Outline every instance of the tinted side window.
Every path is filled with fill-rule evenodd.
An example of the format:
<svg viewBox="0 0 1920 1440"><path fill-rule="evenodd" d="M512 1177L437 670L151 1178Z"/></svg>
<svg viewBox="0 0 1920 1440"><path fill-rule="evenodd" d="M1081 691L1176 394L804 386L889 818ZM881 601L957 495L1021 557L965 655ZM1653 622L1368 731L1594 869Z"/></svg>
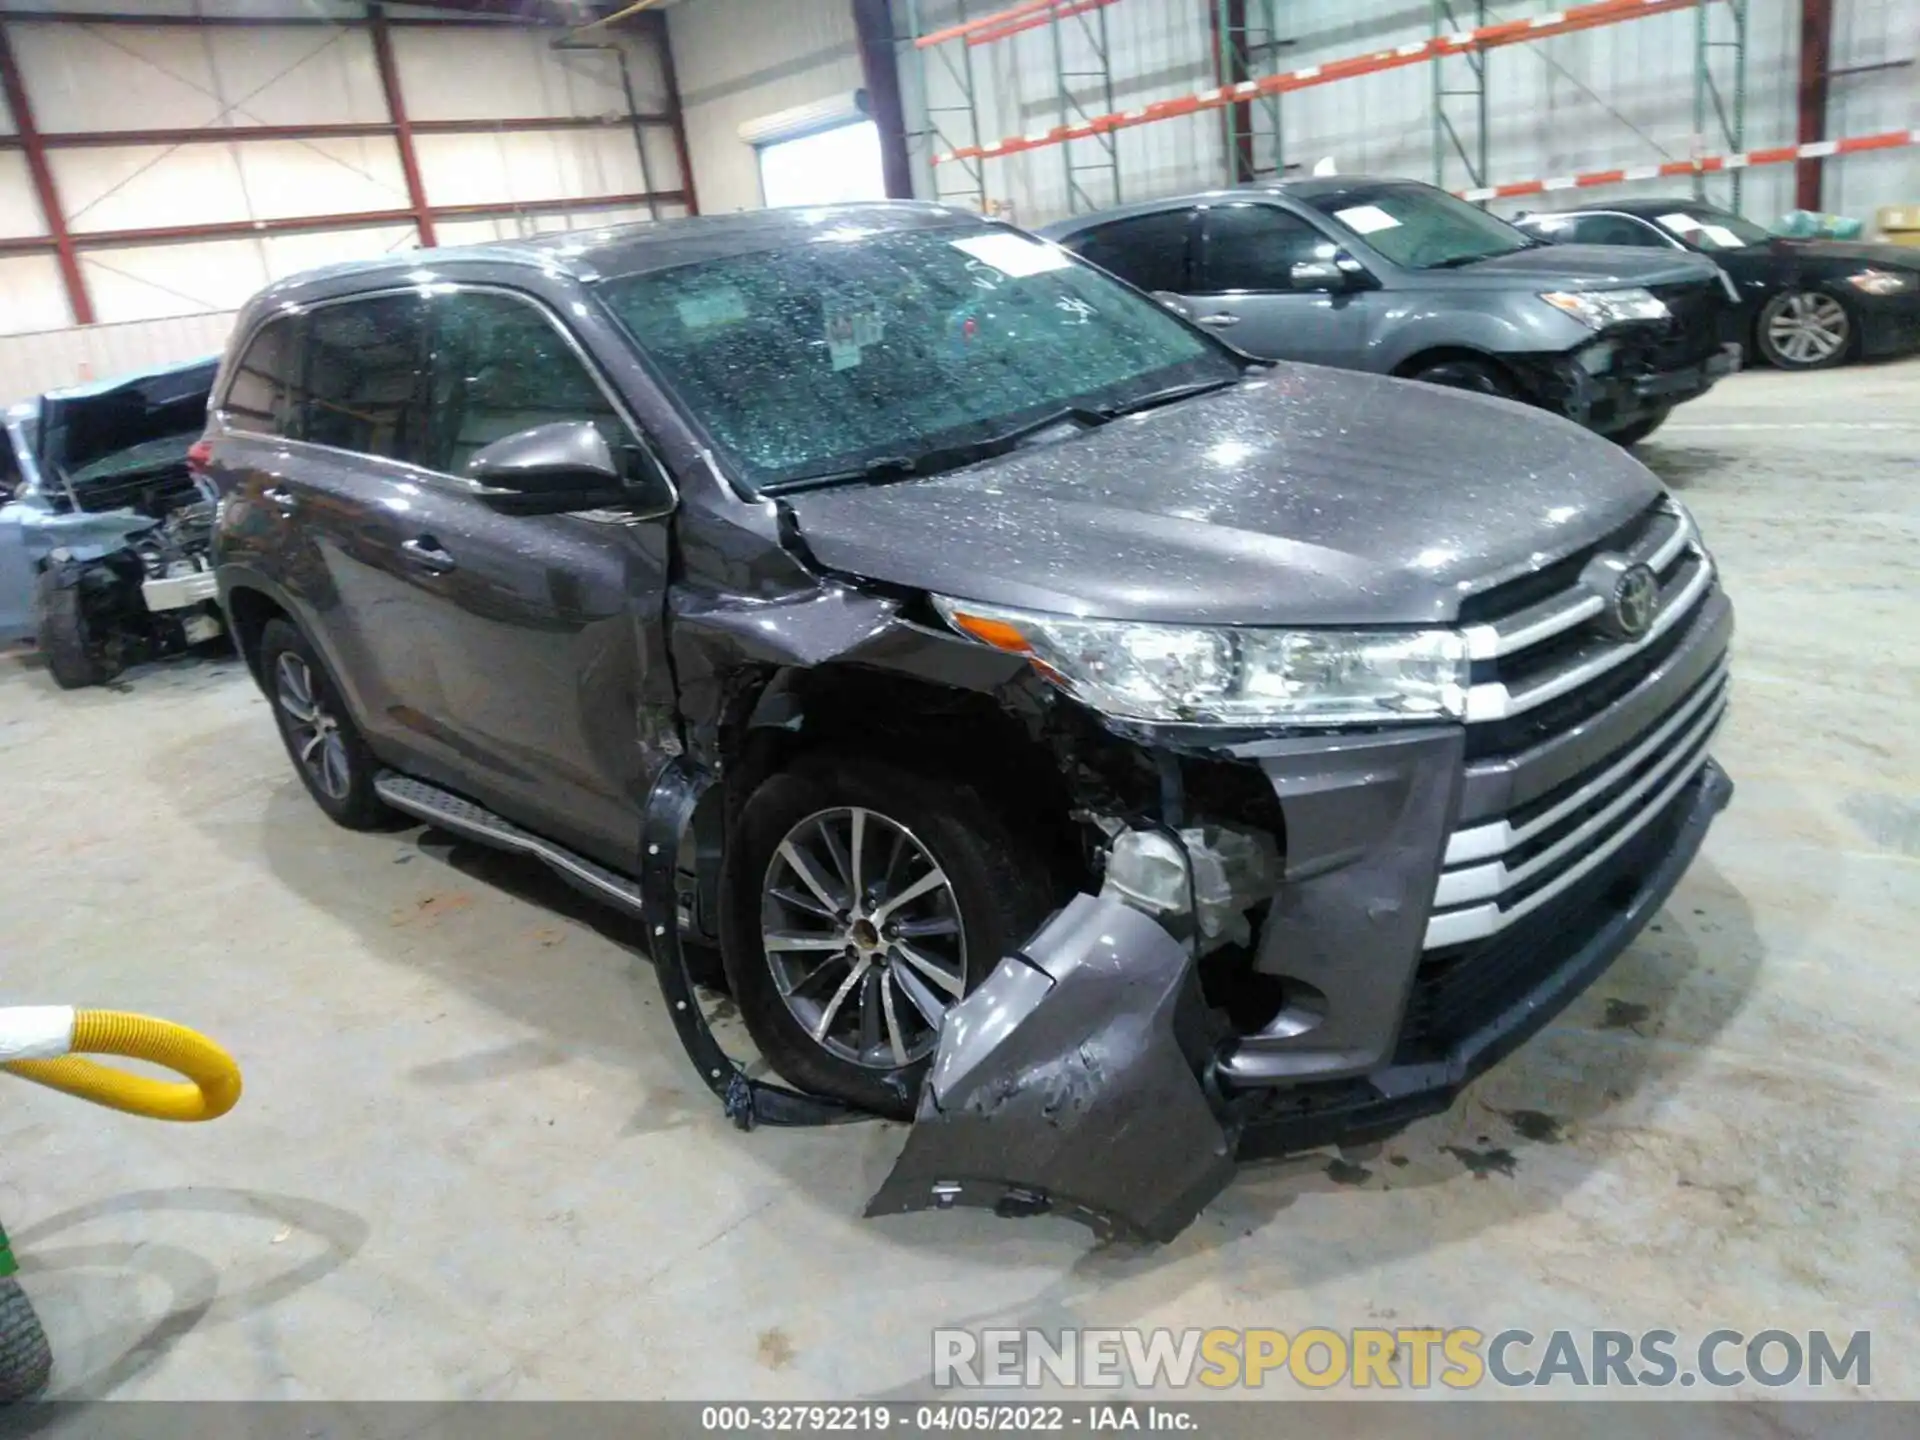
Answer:
<svg viewBox="0 0 1920 1440"><path fill-rule="evenodd" d="M1577 243L1605 245L1660 247L1664 243L1650 226L1626 216L1612 215L1587 215L1579 218L1572 227L1570 239Z"/></svg>
<svg viewBox="0 0 1920 1440"><path fill-rule="evenodd" d="M1201 289L1207 293L1242 290L1255 291L1286 291L1292 288L1290 269L1296 263L1330 258L1333 244L1310 224L1287 212L1262 203L1213 206L1204 215L1205 246Z"/></svg>
<svg viewBox="0 0 1920 1440"><path fill-rule="evenodd" d="M319 306L309 316L302 437L306 440L364 454L421 464L426 417L424 301L411 293Z"/></svg>
<svg viewBox="0 0 1920 1440"><path fill-rule="evenodd" d="M261 328L236 365L221 409L229 422L237 429L297 438L299 352L301 335L299 317L287 316L271 320Z"/></svg>
<svg viewBox="0 0 1920 1440"><path fill-rule="evenodd" d="M1126 219L1097 227L1073 238L1068 245L1083 258L1144 290L1180 293L1189 289L1189 241L1192 211L1178 210Z"/></svg>
<svg viewBox="0 0 1920 1440"><path fill-rule="evenodd" d="M584 363L546 315L532 303L498 293L468 292L437 296L433 301L434 325L431 422L423 465L457 475L476 452L492 442L533 427L561 421L586 420L595 423L617 451L630 438L612 405Z"/></svg>

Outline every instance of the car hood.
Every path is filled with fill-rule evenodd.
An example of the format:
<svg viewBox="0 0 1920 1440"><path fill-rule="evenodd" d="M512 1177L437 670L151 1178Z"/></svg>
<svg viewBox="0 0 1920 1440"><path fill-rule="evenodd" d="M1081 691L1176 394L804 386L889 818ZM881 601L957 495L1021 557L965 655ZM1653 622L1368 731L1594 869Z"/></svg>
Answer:
<svg viewBox="0 0 1920 1440"><path fill-rule="evenodd" d="M205 423L205 411L219 361L214 357L48 393L40 399L36 460L43 476L71 475L110 456L177 436L196 438Z"/></svg>
<svg viewBox="0 0 1920 1440"><path fill-rule="evenodd" d="M1287 364L1260 371L1229 391L1120 419L1067 440L1039 443L975 466L918 479L853 485L783 496L816 562L848 575L1014 608L1171 623L1422 624L1453 619L1464 597L1568 554L1618 527L1661 494L1659 481L1624 450L1559 417L1489 397L1354 372Z"/></svg>
<svg viewBox="0 0 1920 1440"><path fill-rule="evenodd" d="M1510 285L1520 282L1543 289L1636 286L1713 279L1717 268L1709 260L1678 250L1571 244L1544 244L1452 269L1416 272L1424 278L1485 287Z"/></svg>

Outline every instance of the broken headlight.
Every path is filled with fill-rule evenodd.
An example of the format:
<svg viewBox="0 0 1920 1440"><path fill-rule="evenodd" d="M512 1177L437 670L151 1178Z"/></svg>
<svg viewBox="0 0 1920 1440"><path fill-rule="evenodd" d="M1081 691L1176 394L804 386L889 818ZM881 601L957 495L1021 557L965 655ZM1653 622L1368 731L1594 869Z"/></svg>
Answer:
<svg viewBox="0 0 1920 1440"><path fill-rule="evenodd" d="M959 632L995 648L1025 656L1043 676L1102 714L1143 721L1230 724L1350 725L1463 718L1470 674L1465 642L1451 630L1298 630L1196 627L1084 619L1020 612L935 596L940 614Z"/></svg>
<svg viewBox="0 0 1920 1440"><path fill-rule="evenodd" d="M1567 291L1545 292L1540 297L1549 304L1598 330L1627 321L1665 320L1671 313L1664 302L1642 286L1600 291Z"/></svg>

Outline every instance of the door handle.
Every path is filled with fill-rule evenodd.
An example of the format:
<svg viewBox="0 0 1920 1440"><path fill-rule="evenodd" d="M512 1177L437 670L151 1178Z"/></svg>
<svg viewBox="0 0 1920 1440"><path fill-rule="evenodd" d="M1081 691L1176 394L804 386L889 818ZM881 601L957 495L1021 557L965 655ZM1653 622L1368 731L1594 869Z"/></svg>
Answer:
<svg viewBox="0 0 1920 1440"><path fill-rule="evenodd" d="M271 486L262 490L262 496L283 514L291 514L297 507L297 500L293 492L283 486Z"/></svg>
<svg viewBox="0 0 1920 1440"><path fill-rule="evenodd" d="M445 551L432 536L421 536L403 541L400 548L405 558L416 567L436 574L447 573L456 568L457 563L452 555Z"/></svg>
<svg viewBox="0 0 1920 1440"><path fill-rule="evenodd" d="M1223 312L1199 317L1197 323L1214 328L1224 328L1240 323L1242 317L1236 314Z"/></svg>

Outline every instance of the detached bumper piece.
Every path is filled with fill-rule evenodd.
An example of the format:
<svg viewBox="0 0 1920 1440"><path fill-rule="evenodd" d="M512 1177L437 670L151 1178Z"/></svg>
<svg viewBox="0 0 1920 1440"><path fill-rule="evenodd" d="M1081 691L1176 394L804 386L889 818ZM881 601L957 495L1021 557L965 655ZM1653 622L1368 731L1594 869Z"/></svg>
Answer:
<svg viewBox="0 0 1920 1440"><path fill-rule="evenodd" d="M1221 1118L1227 1108L1201 1082L1217 1035L1206 1011L1189 951L1159 924L1114 899L1079 895L948 1015L913 1128L895 1168L868 1206L868 1216L961 1205L989 1207L1006 1217L1058 1212L1102 1232L1164 1241L1179 1233L1232 1178L1237 1135Z"/></svg>

